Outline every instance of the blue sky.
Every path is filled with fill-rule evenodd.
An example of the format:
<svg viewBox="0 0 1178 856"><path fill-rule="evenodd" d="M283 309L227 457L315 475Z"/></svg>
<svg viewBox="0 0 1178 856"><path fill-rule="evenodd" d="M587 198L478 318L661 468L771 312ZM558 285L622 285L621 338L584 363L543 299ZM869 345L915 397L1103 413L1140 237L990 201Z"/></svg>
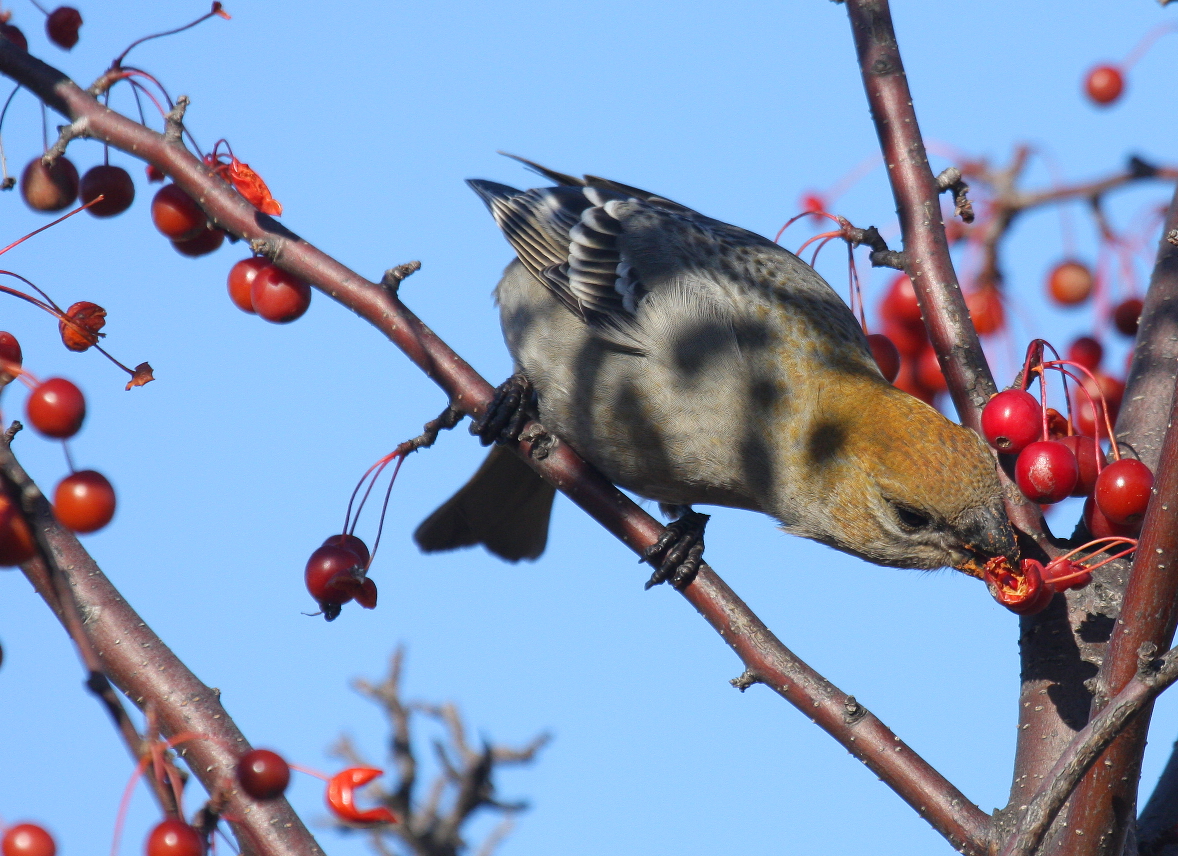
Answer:
<svg viewBox="0 0 1178 856"><path fill-rule="evenodd" d="M73 378L88 394L91 415L72 447L76 463L108 474L121 497L114 523L85 542L109 576L159 634L221 698L251 740L309 766L332 767L324 749L345 732L379 762L387 731L378 711L347 687L354 677L379 678L395 645L407 645L407 695L458 702L476 734L517 744L546 729L555 737L534 766L502 775L500 795L531 800L502 853L780 853L830 849L916 856L949 852L948 845L858 763L767 689L732 690L741 664L680 597L665 587L643 593L644 572L629 553L567 502L558 500L548 551L538 563L510 567L478 551L423 558L410 542L412 528L477 467L483 451L461 428L404 464L373 573L382 597L374 613L349 607L333 625L302 615L313 607L301 584L305 557L341 524L349 492L364 469L440 411L445 397L378 333L320 294L301 321L281 328L240 313L225 296L225 273L246 251L230 245L199 261L178 256L150 225L141 165L112 152L135 176L140 197L130 212L107 222L81 215L9 253L3 261L65 304L87 298L109 309L107 347L124 362L152 361L158 382L125 394L121 375L98 356L64 352L52 321L14 300L0 304L0 327L20 337L30 371ZM467 3L241 3L226 5L233 17L137 49L131 59L192 100L188 126L207 150L221 136L268 181L293 230L369 278L412 258L424 265L401 289L406 303L493 383L511 371L489 294L511 251L463 179L475 176L522 186L537 179L495 151L513 151L565 172L592 172L658 192L708 214L771 236L795 212L801 192L829 187L876 149L844 10L834 3L635 4ZM708 559L787 645L868 707L987 811L1005 803L1015 736L1018 621L963 576L876 568L781 532L760 515L718 509L708 529ZM1132 73L1123 103L1097 111L1079 96L1080 79L1092 63L1122 58L1143 34L1176 13L1144 0L1114 4L897 2L896 25L922 128L929 139L1002 163L1018 141L1048 150L1070 180L1109 173L1131 153L1173 164L1176 130L1166 78L1178 40L1166 35ZM0 574L0 817L41 820L56 832L63 856L106 848L130 763L97 705L81 689L82 672L65 636L19 573ZM1056 312L1042 298L1042 275L1064 253L1058 214L1044 211L1018 222L1005 258L1016 323L997 363L1001 384L1030 333L1062 343L1093 325L1090 309ZM79 7L87 21L71 54L46 44L35 8L18 0L12 7L33 51L86 85L131 39L193 18L205 3L112 2ZM878 168L834 207L857 224L894 229L894 205ZM41 147L36 102L19 94L2 131L10 169L19 170ZM365 843L326 830L318 783L298 776L290 796L331 854L368 853ZM47 489L67 471L59 448L26 432L16 443L22 462ZM1178 702L1162 697L1144 779L1155 778L1178 727ZM0 239L10 240L46 222L10 194L0 198ZM1158 185L1117 194L1109 210L1119 225L1168 195ZM137 853L156 809L138 792L121 853ZM1072 207L1080 256L1095 259L1095 236L1079 204ZM818 267L845 294L844 254L830 247ZM68 152L82 170L102 160L100 145L80 140ZM23 413L23 392L12 388L0 402L9 420ZM1042 158L1027 173L1033 186L1051 180ZM868 278L869 306L888 277ZM115 91L114 107L133 109L128 94ZM1055 517L1066 533L1079 509Z"/></svg>

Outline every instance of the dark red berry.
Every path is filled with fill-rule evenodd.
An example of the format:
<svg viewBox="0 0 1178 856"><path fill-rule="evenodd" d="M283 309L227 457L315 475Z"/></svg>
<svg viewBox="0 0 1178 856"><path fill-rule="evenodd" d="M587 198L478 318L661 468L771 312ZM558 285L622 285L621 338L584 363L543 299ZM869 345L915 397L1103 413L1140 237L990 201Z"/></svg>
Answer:
<svg viewBox="0 0 1178 856"><path fill-rule="evenodd" d="M352 550L339 546L322 546L313 552L307 563L305 570L305 584L308 591L321 605L330 604L341 605L351 600L359 589L360 581L358 574L360 568L359 557Z"/></svg>
<svg viewBox="0 0 1178 856"><path fill-rule="evenodd" d="M901 359L895 344L886 335L877 333L868 335L868 343L875 361L885 379L892 383L895 379L899 372Z"/></svg>
<svg viewBox="0 0 1178 856"><path fill-rule="evenodd" d="M86 533L97 531L109 523L115 513L116 499L112 485L104 476L94 470L85 470L72 473L59 483L54 494L54 512L60 522L75 532Z"/></svg>
<svg viewBox="0 0 1178 856"><path fill-rule="evenodd" d="M275 752L264 749L255 749L240 757L237 768L237 779L246 793L255 799L266 800L277 798L283 794L290 781L290 768L283 758Z"/></svg>
<svg viewBox="0 0 1178 856"><path fill-rule="evenodd" d="M1099 65L1090 70L1085 80L1085 90L1089 98L1098 105L1106 106L1116 101L1121 95L1124 89L1124 77L1122 72L1118 67L1111 65Z"/></svg>
<svg viewBox="0 0 1178 856"><path fill-rule="evenodd" d="M71 49L78 42L79 36L78 32L83 22L80 12L73 7L63 6L55 9L48 16L46 26L48 36L52 42L67 50Z"/></svg>
<svg viewBox="0 0 1178 856"><path fill-rule="evenodd" d="M166 174L153 164L150 163L145 166L145 173L149 183L156 183L163 182L166 178Z"/></svg>
<svg viewBox="0 0 1178 856"><path fill-rule="evenodd" d="M1100 342L1091 336L1080 336L1069 347L1066 358L1083 366L1090 371L1095 371L1099 366L1103 357L1104 349Z"/></svg>
<svg viewBox="0 0 1178 856"><path fill-rule="evenodd" d="M289 323L299 318L307 311L311 298L311 287L293 275L273 265L259 269L251 284L251 303L256 313L263 318L274 323Z"/></svg>
<svg viewBox="0 0 1178 856"><path fill-rule="evenodd" d="M377 588L374 581L366 576L361 583L359 589L355 595L355 601L364 608L369 609L374 609L377 604Z"/></svg>
<svg viewBox="0 0 1178 856"><path fill-rule="evenodd" d="M0 566L14 566L24 563L36 553L36 546L31 532L15 501L6 493L0 491Z"/></svg>
<svg viewBox="0 0 1178 856"><path fill-rule="evenodd" d="M269 260L263 257L251 257L239 261L233 265L228 276L228 290L230 298L237 307L247 313L254 314L251 295L251 287L254 279L259 271L270 265Z"/></svg>
<svg viewBox="0 0 1178 856"><path fill-rule="evenodd" d="M88 213L102 218L115 216L127 210L131 205L135 196L135 185L128 172L121 167L110 165L98 165L87 171L80 181L80 198L83 203L89 203L101 196L104 198L87 208Z"/></svg>
<svg viewBox="0 0 1178 856"><path fill-rule="evenodd" d="M79 180L77 170L71 162L63 156L57 158L51 167L44 165L40 157L31 160L22 173L20 181L20 192L27 205L34 210L45 212L57 212L70 207L78 197L79 189Z"/></svg>
<svg viewBox="0 0 1178 856"><path fill-rule="evenodd" d="M1040 403L1026 390L1010 389L999 393L992 397L982 410L982 421L983 434L993 447L1004 453L1017 453L1040 438L1042 431L1042 413Z"/></svg>
<svg viewBox="0 0 1178 856"><path fill-rule="evenodd" d="M193 828L178 818L168 818L157 825L148 836L145 849L147 856L203 856L204 844L199 833Z"/></svg>
<svg viewBox="0 0 1178 856"><path fill-rule="evenodd" d="M1067 497L1073 490L1079 477L1079 466L1076 458L1067 445L1055 440L1042 440L1030 444L1020 452L1015 467L1016 483L1025 496L1033 502L1044 504L1056 503Z"/></svg>
<svg viewBox="0 0 1178 856"><path fill-rule="evenodd" d="M0 22L0 37L8 41L20 49L27 52L28 45L27 40L22 31L14 25L4 22Z"/></svg>
<svg viewBox="0 0 1178 856"><path fill-rule="evenodd" d="M370 558L369 550L363 540L353 534L340 534L329 537L323 542L323 546L338 546L351 551L357 556L360 566L365 568L369 564Z"/></svg>
<svg viewBox="0 0 1178 856"><path fill-rule="evenodd" d="M1113 319L1116 329L1125 336L1131 337L1136 336L1143 307L1143 301L1137 298L1129 298L1117 305L1113 311Z"/></svg>
<svg viewBox="0 0 1178 856"><path fill-rule="evenodd" d="M18 340L9 332L0 331L0 360L10 363L19 368L23 365L23 354Z"/></svg>
<svg viewBox="0 0 1178 856"><path fill-rule="evenodd" d="M50 833L40 826L32 823L19 823L8 828L0 841L0 852L5 856L56 856L56 845Z"/></svg>
<svg viewBox="0 0 1178 856"><path fill-rule="evenodd" d="M79 388L71 382L63 378L49 378L31 391L26 403L26 415L35 429L46 436L62 439L72 437L81 428L86 412L85 399Z"/></svg>
<svg viewBox="0 0 1178 856"><path fill-rule="evenodd" d="M1092 272L1085 264L1071 259L1060 263L1054 267L1048 275L1047 288L1049 294L1056 303L1067 306L1077 305L1086 301L1093 291L1094 279Z"/></svg>
<svg viewBox="0 0 1178 856"><path fill-rule="evenodd" d="M203 229L194 237L184 240L172 240L172 245L177 252L188 257L197 257L209 254L218 249L225 240L226 234L223 230L213 227Z"/></svg>
<svg viewBox="0 0 1178 856"><path fill-rule="evenodd" d="M1075 486L1072 491L1071 496L1087 496L1091 494L1095 486L1097 476L1098 462L1097 444L1093 436L1073 435L1060 438L1059 442L1068 447L1076 458L1078 467L1078 478Z"/></svg>
<svg viewBox="0 0 1178 856"><path fill-rule="evenodd" d="M1124 526L1139 524L1143 518L1150 498L1154 477L1148 466L1136 459L1124 458L1110 464L1103 469L1095 484L1094 498L1099 509L1111 523Z"/></svg>
<svg viewBox="0 0 1178 856"><path fill-rule="evenodd" d="M1097 505L1093 496L1089 496L1086 501L1083 512L1083 518L1086 526L1091 534L1096 538L1119 537L1136 537L1140 530L1140 524L1134 525L1120 525L1110 522Z"/></svg>
<svg viewBox="0 0 1178 856"><path fill-rule="evenodd" d="M196 237L206 228L207 218L203 211L187 193L174 184L166 184L154 196L151 207L152 220L158 230L172 241L188 240Z"/></svg>

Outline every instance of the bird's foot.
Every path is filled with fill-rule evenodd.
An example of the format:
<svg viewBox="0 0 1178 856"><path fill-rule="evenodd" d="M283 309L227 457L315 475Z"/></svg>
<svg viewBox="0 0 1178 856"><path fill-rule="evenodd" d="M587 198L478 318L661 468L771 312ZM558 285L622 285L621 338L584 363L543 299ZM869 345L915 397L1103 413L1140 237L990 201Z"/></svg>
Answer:
<svg viewBox="0 0 1178 856"><path fill-rule="evenodd" d="M493 443L507 443L517 440L526 422L535 416L533 385L522 374L516 373L497 388L495 396L483 415L471 423L470 432L479 437L482 445L487 446Z"/></svg>
<svg viewBox="0 0 1178 856"><path fill-rule="evenodd" d="M676 590L683 590L693 581L701 563L704 546L703 534L710 516L687 509L679 518L666 526L658 541L644 551L641 561L649 562L656 568L645 586L646 590L668 580Z"/></svg>

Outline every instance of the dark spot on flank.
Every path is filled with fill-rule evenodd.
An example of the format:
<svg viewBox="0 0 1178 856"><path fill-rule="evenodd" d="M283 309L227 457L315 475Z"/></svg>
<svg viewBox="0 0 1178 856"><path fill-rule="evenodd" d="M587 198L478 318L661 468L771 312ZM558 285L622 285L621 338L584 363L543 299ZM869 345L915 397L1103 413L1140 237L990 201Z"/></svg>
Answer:
<svg viewBox="0 0 1178 856"><path fill-rule="evenodd" d="M840 455L847 442L847 434L845 426L835 422L821 422L814 427L809 437L807 445L808 456L811 464L817 467L828 465L834 459Z"/></svg>

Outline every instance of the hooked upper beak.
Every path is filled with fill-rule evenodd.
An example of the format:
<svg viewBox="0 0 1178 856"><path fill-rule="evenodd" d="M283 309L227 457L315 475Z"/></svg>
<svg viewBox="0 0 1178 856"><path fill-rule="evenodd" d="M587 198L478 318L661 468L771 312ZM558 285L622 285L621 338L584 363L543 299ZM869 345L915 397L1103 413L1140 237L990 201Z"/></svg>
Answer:
<svg viewBox="0 0 1178 856"><path fill-rule="evenodd" d="M972 576L981 577L983 568L988 560L998 556L1005 557L1012 565L1018 565L1019 551L1013 528L1002 506L998 503L997 507L979 507L972 509L961 516L955 526L963 547L970 555L953 567Z"/></svg>

